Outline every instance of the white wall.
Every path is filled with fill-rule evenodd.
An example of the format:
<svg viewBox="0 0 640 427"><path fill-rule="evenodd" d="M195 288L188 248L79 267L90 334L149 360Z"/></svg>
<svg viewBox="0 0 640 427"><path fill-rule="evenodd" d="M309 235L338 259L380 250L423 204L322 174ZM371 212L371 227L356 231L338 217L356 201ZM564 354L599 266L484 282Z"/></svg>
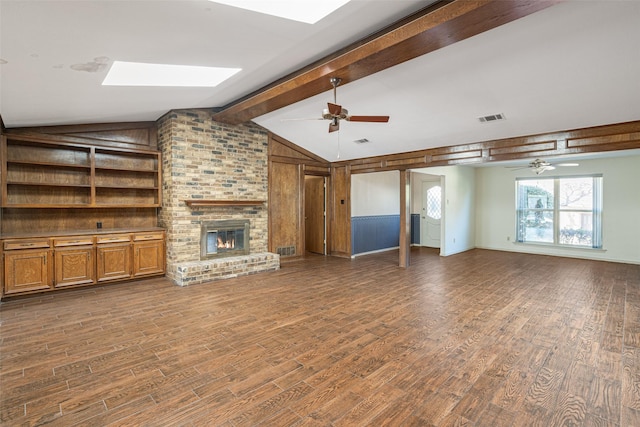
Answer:
<svg viewBox="0 0 640 427"><path fill-rule="evenodd" d="M362 174L355 174L351 176L351 217L360 216L387 215L399 215L400 211L400 175L398 171L387 171Z"/></svg>
<svg viewBox="0 0 640 427"><path fill-rule="evenodd" d="M603 177L603 250L562 248L513 243L515 236L515 177L531 177L532 173L527 170L515 172L502 166L476 168L476 247L489 249L604 260L631 263L640 263L640 155L592 160L580 160L578 167L557 168L553 171L546 172L543 176L565 176L602 173Z"/></svg>
<svg viewBox="0 0 640 427"><path fill-rule="evenodd" d="M432 181L434 177L421 174L438 175L444 178L444 215L442 221L443 229L440 254L445 256L466 251L475 248L475 206L476 198L475 173L474 168L466 166L447 166L443 167L435 167L418 170L412 176L412 211L423 203L421 193L422 181Z"/></svg>

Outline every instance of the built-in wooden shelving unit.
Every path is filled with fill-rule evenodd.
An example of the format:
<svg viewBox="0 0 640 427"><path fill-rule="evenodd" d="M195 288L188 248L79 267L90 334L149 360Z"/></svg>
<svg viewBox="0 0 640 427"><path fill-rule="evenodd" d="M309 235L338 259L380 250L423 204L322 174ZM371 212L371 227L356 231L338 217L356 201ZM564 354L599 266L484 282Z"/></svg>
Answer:
<svg viewBox="0 0 640 427"><path fill-rule="evenodd" d="M28 136L18 135L3 137L2 146L3 160L2 206L14 208L123 208L161 207L160 180L160 154L156 151L150 151L95 147L88 145L30 140Z"/></svg>

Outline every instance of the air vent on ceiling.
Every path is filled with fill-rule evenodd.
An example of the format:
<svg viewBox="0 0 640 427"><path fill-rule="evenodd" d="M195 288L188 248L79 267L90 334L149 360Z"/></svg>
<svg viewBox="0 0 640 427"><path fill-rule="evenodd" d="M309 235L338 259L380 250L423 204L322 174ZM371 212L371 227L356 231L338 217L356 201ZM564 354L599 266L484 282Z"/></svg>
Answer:
<svg viewBox="0 0 640 427"><path fill-rule="evenodd" d="M371 142L371 141L365 138L361 138L363 139L354 140L353 142L357 144L362 144Z"/></svg>
<svg viewBox="0 0 640 427"><path fill-rule="evenodd" d="M481 123L491 122L495 121L504 120L507 118L501 113L499 113L497 114L484 116L478 118Z"/></svg>

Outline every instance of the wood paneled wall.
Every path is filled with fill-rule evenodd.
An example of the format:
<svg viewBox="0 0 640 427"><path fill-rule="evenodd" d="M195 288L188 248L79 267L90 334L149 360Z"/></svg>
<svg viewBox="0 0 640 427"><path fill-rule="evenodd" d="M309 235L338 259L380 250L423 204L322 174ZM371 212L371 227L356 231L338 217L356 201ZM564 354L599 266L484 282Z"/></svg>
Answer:
<svg viewBox="0 0 640 427"><path fill-rule="evenodd" d="M43 138L49 141L62 141L72 143L90 144L90 145L151 150L156 151L158 147L157 140L157 129L156 122L127 122L123 123L88 124L84 125L70 125L35 127L13 128L5 130L6 134L25 134L37 138Z"/></svg>
<svg viewBox="0 0 640 427"><path fill-rule="evenodd" d="M49 209L37 208L4 208L1 225L2 235L7 236L15 234L22 234L74 230L92 230L97 228L97 222L101 223L103 229L122 229L153 227L158 225L156 208L125 208L83 209L53 208Z"/></svg>
<svg viewBox="0 0 640 427"><path fill-rule="evenodd" d="M330 255L345 257L351 257L351 174L349 165L344 165L331 168L331 180L332 184L330 194L329 213L331 229L330 250Z"/></svg>
<svg viewBox="0 0 640 427"><path fill-rule="evenodd" d="M329 163L315 155L278 136L271 134L269 140L269 251L283 254L282 258L294 259L304 256L305 250L304 195L304 174L314 175L329 176L330 168ZM287 248L295 247L295 253L290 255ZM283 248L286 252L282 253Z"/></svg>

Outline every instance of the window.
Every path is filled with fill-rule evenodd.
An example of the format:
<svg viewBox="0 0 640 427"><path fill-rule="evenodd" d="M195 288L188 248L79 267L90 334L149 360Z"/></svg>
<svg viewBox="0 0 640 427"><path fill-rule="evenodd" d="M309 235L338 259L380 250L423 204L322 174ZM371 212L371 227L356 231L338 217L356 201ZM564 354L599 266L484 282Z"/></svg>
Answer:
<svg viewBox="0 0 640 427"><path fill-rule="evenodd" d="M427 194L427 216L436 220L441 219L441 186L435 186L428 189Z"/></svg>
<svg viewBox="0 0 640 427"><path fill-rule="evenodd" d="M583 247L602 248L601 229L602 201L602 175L595 176L518 179L516 183L517 206L516 210L517 241Z"/></svg>

